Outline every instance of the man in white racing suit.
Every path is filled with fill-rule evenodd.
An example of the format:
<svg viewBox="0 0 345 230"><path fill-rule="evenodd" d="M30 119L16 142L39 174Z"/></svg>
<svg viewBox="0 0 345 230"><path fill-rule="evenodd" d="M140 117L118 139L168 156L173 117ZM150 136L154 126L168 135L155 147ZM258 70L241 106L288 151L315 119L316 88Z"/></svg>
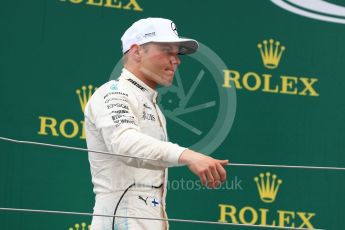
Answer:
<svg viewBox="0 0 345 230"><path fill-rule="evenodd" d="M109 217L93 216L91 230L134 229L132 230L148 229L159 230L168 229L168 223L164 221L139 219L130 217L167 218L165 211L165 201L167 177L167 168L181 164L186 164L192 172L196 174L204 185L215 187L226 180L226 173L224 167L228 162L227 160L218 160L193 151L168 141L165 119L157 104L157 98L158 94L155 89L157 85L169 86L172 82L175 71L180 62L178 55L194 53L199 45L194 39L183 39L178 36L175 24L168 19L156 18L147 18L135 22L124 34L121 38L122 42L124 66L121 76L116 80L109 81L96 90L85 107L85 128L88 149L113 153L113 155L89 152L89 159L95 196L94 214L123 216L121 217Z"/></svg>

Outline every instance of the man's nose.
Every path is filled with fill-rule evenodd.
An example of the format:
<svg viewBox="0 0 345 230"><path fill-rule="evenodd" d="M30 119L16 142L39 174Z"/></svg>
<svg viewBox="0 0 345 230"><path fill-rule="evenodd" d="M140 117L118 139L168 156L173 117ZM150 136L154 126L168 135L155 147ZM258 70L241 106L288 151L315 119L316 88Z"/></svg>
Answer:
<svg viewBox="0 0 345 230"><path fill-rule="evenodd" d="M172 64L179 65L181 63L180 59L178 55L172 55L171 60Z"/></svg>

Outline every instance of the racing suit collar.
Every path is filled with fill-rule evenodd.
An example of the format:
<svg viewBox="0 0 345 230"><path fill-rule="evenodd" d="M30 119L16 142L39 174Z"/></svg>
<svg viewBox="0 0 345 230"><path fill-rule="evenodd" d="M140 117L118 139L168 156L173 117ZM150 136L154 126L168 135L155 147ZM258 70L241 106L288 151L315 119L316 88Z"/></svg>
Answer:
<svg viewBox="0 0 345 230"><path fill-rule="evenodd" d="M121 77L125 79L134 86L134 88L145 95L146 97L155 102L158 95L158 92L151 88L142 81L132 73L128 70L125 68L123 68L122 71Z"/></svg>

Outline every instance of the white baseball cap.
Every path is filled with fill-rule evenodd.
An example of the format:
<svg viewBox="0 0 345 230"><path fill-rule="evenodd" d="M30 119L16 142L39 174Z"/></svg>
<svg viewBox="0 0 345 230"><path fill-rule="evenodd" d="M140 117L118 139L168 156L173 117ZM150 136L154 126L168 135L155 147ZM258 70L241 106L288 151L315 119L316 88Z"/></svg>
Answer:
<svg viewBox="0 0 345 230"><path fill-rule="evenodd" d="M122 44L122 49L124 54L135 44L140 45L151 42L168 43L175 43L179 45L179 54L191 54L195 52L198 48L198 43L195 39L181 38L179 37L177 31L176 26L172 20L161 18L147 18L145 19L141 19L132 24L132 26L127 29L121 38Z"/></svg>

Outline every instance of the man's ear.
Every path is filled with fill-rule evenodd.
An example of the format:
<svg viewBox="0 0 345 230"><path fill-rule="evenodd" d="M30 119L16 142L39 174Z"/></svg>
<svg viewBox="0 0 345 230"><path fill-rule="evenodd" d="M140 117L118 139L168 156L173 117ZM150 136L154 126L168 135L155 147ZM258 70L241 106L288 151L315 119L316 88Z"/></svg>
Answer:
<svg viewBox="0 0 345 230"><path fill-rule="evenodd" d="M132 45L130 49L132 56L135 61L140 62L141 58L141 47L139 45L135 44L133 45Z"/></svg>

